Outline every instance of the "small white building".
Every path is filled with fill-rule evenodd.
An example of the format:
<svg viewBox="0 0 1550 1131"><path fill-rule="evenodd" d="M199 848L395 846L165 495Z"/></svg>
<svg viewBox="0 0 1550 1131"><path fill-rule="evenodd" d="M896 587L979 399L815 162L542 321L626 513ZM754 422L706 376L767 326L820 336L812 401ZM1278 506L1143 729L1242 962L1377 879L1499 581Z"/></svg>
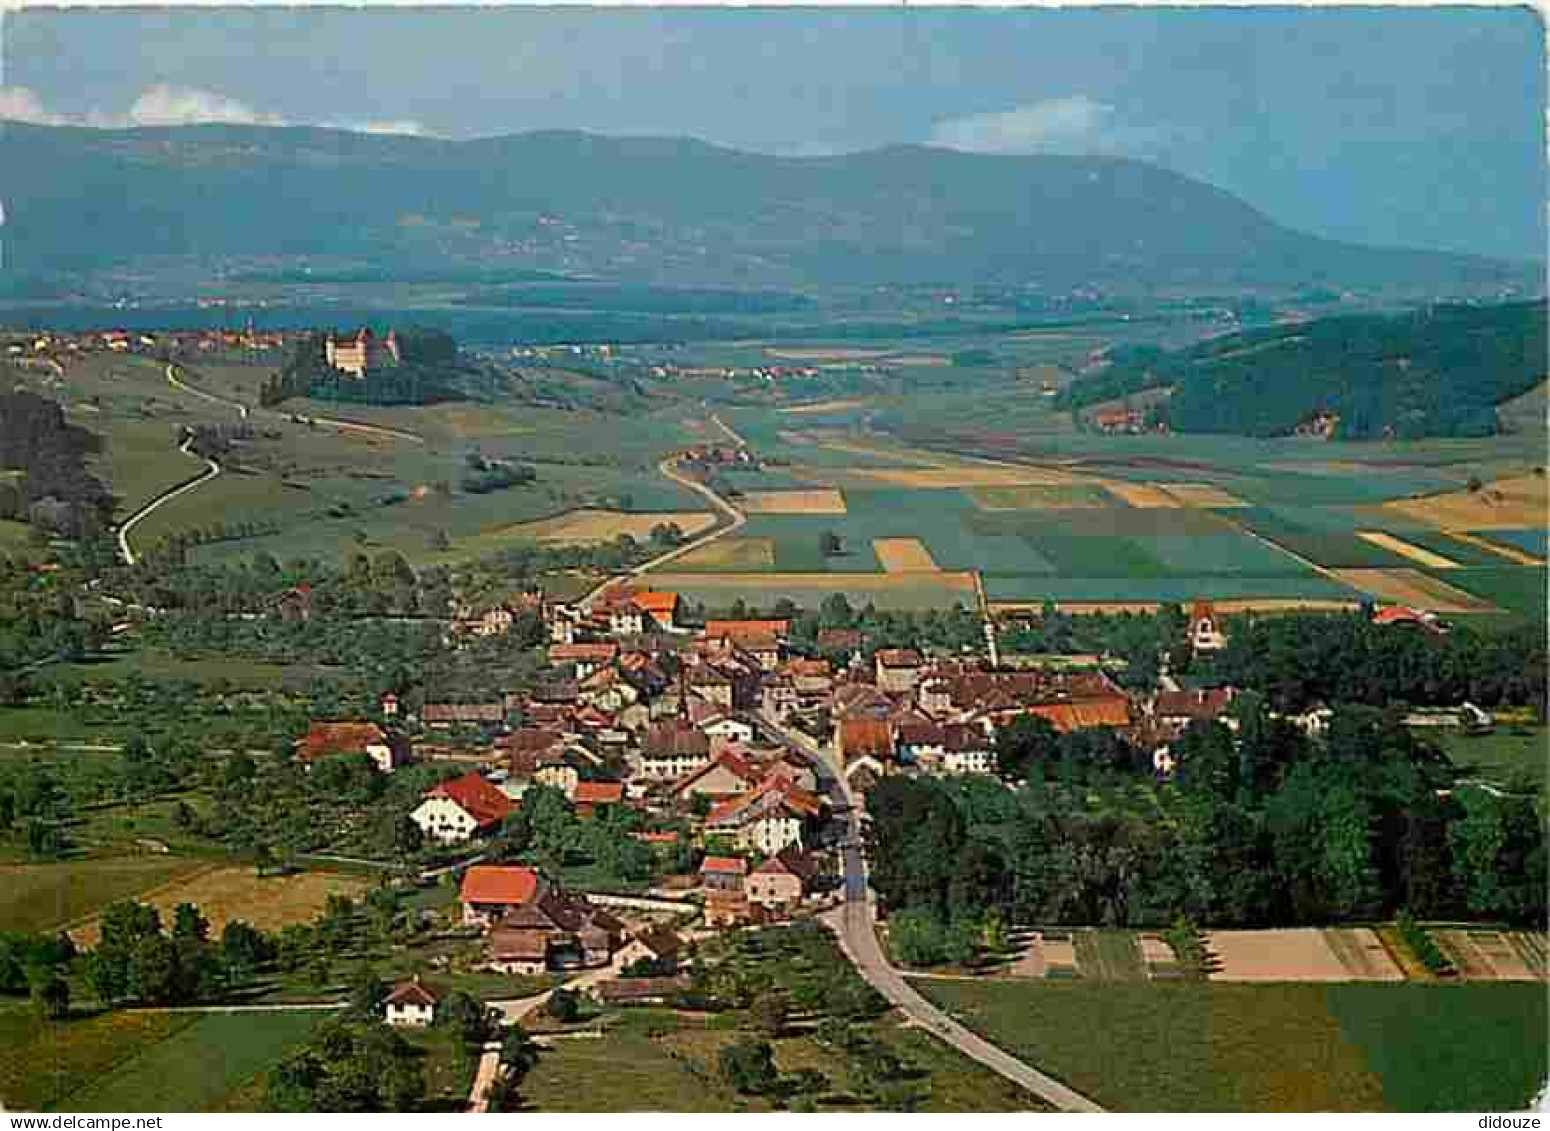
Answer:
<svg viewBox="0 0 1550 1131"><path fill-rule="evenodd" d="M390 1025L401 1027L427 1027L434 1023L436 1011L442 996L439 991L424 984L417 974L408 981L399 983L384 1000L385 1020Z"/></svg>

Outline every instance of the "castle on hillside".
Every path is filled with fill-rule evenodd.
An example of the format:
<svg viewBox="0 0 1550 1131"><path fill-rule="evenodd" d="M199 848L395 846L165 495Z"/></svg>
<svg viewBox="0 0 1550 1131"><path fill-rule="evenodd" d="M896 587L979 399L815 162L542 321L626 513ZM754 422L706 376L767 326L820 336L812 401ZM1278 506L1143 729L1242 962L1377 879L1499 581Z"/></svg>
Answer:
<svg viewBox="0 0 1550 1131"><path fill-rule="evenodd" d="M362 380L369 370L397 366L401 360L399 345L394 331L390 329L385 338L377 339L369 327L363 327L352 337L337 339L331 333L325 341L325 359L331 367Z"/></svg>

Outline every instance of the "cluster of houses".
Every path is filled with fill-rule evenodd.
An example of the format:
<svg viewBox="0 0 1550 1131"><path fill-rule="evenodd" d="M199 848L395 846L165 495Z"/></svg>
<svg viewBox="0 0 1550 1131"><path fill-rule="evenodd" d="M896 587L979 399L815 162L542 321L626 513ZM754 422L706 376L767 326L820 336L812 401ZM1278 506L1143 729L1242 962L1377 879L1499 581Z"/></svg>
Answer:
<svg viewBox="0 0 1550 1131"><path fill-rule="evenodd" d="M674 593L632 588L607 594L585 608L552 603L533 593L467 622L469 632L506 632L517 616L538 612L548 637L546 672L534 685L489 702L408 704L390 693L380 703L380 721L318 722L296 745L303 762L334 753L364 753L381 772L392 772L412 755L405 734L415 734L422 756L461 758L464 772L427 790L409 815L428 842L469 846L497 832L535 785L560 790L583 820L628 807L645 815L630 835L652 844L676 843L684 829L704 856L697 873L663 881L697 902L708 926L722 927L790 914L822 890L830 812L817 766L807 752L827 750L830 769L861 789L887 774L994 774L997 730L1023 716L1042 718L1058 733L1109 727L1126 738L1164 779L1176 770L1170 748L1192 723L1215 720L1235 728L1233 688L1126 691L1101 670L994 669L978 659L928 657L909 647L867 651L859 630L825 630L814 657L792 648L790 622L778 619L712 620L692 630L680 623L680 601ZM468 870L462 888L464 923L487 932L490 966L522 972L604 963L628 940L608 911L550 885L527 868L484 866ZM1209 602L1197 602L1189 614L1188 642L1205 653L1226 646L1220 619ZM1318 706L1291 720L1312 736L1327 729L1331 711Z"/></svg>
<svg viewBox="0 0 1550 1131"><path fill-rule="evenodd" d="M250 320L243 329L211 329L192 331L150 332L113 329L73 332L53 331L43 334L12 335L3 338L5 355L12 357L28 356L58 359L93 353L209 353L221 351L241 351L278 352L290 348L300 335L294 332L257 331Z"/></svg>

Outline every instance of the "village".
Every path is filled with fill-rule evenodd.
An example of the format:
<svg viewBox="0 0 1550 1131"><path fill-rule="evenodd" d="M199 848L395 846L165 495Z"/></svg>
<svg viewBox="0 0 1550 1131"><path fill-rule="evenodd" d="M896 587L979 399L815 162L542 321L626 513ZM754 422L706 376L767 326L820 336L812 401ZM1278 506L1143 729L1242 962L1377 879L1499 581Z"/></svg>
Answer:
<svg viewBox="0 0 1550 1131"><path fill-rule="evenodd" d="M1099 666L996 669L980 657L928 656L913 648L869 648L860 629L824 629L811 656L795 649L786 619L712 619L688 628L677 593L619 586L588 604L551 601L535 588L454 623L453 631L471 639L503 636L523 617L541 616L547 640L545 673L535 688L488 701L432 701L417 688L383 695L373 718L316 720L295 750L303 766L342 756L367 759L383 775L417 761L437 767L445 777L411 802L408 818L458 878L454 922L480 936L484 970L519 976L593 971L585 980L601 1002L667 1001L689 985L672 958L706 935L821 915L843 906L865 791L894 775L998 780L997 733L1020 718L1042 719L1059 735L1104 728L1137 752L1160 785L1176 773L1170 746L1195 724L1218 722L1235 731L1234 688L1186 689L1164 674L1158 687L1140 692L1123 688ZM511 822L541 794L562 797L579 823L626 820L627 836L653 850L652 880L639 892L573 889L533 863L491 863ZM1220 651L1228 642L1211 602L1197 602L1190 614L1186 645L1198 654ZM1414 717L1413 725L1489 727L1490 715L1466 704L1464 715ZM1320 704L1289 718L1309 738L1323 736L1333 711ZM1436 633L1436 623L1390 609L1383 622ZM306 616L305 594L290 594L284 616Z"/></svg>

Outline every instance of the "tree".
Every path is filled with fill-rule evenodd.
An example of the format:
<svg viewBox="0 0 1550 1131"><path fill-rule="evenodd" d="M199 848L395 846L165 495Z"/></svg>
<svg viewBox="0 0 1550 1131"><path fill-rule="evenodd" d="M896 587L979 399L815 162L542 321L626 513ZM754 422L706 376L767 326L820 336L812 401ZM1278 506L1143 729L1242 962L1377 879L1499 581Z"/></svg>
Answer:
<svg viewBox="0 0 1550 1131"><path fill-rule="evenodd" d="M53 967L34 968L31 979L31 998L39 1015L48 1020L62 1020L68 1016L71 996L69 985Z"/></svg>
<svg viewBox="0 0 1550 1131"><path fill-rule="evenodd" d="M1053 725L1044 717L1026 714L1015 717L1007 724L997 728L994 741L997 772L1004 780L1021 781L1039 768L1053 763L1058 741L1058 735Z"/></svg>
<svg viewBox="0 0 1550 1131"><path fill-rule="evenodd" d="M381 1017L383 1012L383 1004L388 994L388 987L372 968L366 967L359 972L351 984L349 994L349 1008L355 1014L363 1018L377 1019Z"/></svg>
<svg viewBox="0 0 1550 1131"><path fill-rule="evenodd" d="M756 996L750 1007L750 1012L758 1028L771 1038L778 1038L783 1032L789 1019L790 1007L785 993L775 989L769 989Z"/></svg>
<svg viewBox="0 0 1550 1131"><path fill-rule="evenodd" d="M504 1031L501 1042L500 1061L510 1076L520 1079L537 1063L539 1055L539 1047L519 1022L514 1022Z"/></svg>
<svg viewBox="0 0 1550 1131"><path fill-rule="evenodd" d="M174 912L173 936L179 938L186 937L204 941L208 939L210 922L200 913L198 906L185 902L177 905Z"/></svg>
<svg viewBox="0 0 1550 1131"><path fill-rule="evenodd" d="M552 991L544 1006L546 1014L554 1019L567 1024L575 1021L580 1011L579 995L573 990L560 987Z"/></svg>
<svg viewBox="0 0 1550 1131"><path fill-rule="evenodd" d="M491 1036L490 1009L484 1002L465 992L455 991L447 996L441 1003L436 1012L436 1024L454 1032L466 1046L482 1046Z"/></svg>
<svg viewBox="0 0 1550 1131"><path fill-rule="evenodd" d="M766 1041L742 1038L722 1047L718 1055L718 1067L721 1075L738 1093L758 1095L770 1091L779 1077L774 1063L772 1046Z"/></svg>

